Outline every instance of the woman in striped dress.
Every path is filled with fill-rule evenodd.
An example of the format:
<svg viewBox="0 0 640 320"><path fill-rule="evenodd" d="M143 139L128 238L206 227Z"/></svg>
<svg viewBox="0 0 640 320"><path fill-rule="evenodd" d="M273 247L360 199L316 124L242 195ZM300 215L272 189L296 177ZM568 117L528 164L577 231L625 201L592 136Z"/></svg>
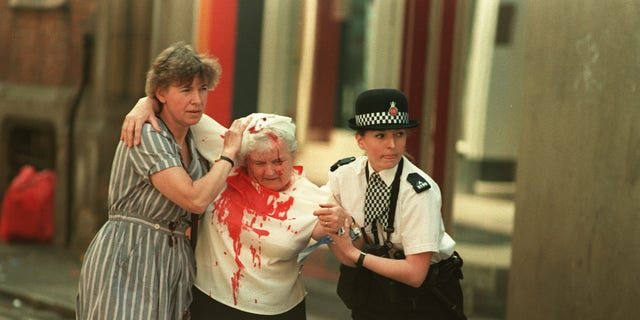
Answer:
<svg viewBox="0 0 640 320"><path fill-rule="evenodd" d="M221 72L220 64L214 58L196 53L190 46L179 43L164 50L155 60L147 75L145 93L159 102L160 108L158 115L160 131L154 130L150 124L143 125L139 145L129 148L121 141L117 147L112 166L108 197L109 219L98 232L87 249L81 271L76 314L76 319L190 319L189 306L192 299L191 290L195 273L193 252L185 232L190 225L191 213L202 214L222 189L241 145L242 133L248 124L236 120L225 134L224 145L220 158L225 161L216 161L209 170L207 162L197 151L190 127L199 122L205 108L208 91L215 87Z"/></svg>

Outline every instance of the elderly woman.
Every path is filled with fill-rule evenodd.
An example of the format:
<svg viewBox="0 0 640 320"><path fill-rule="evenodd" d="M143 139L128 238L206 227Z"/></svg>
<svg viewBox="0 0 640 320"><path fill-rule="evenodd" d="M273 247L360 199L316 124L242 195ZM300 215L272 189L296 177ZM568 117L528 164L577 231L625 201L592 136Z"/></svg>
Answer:
<svg viewBox="0 0 640 320"><path fill-rule="evenodd" d="M295 126L290 118L271 114L252 114L252 120L244 133L238 166L227 179L226 187L199 223L196 250L197 275L194 288L194 300L191 311L193 319L209 319L214 316L223 319L306 319L304 285L299 272L298 255L309 243L311 237L317 240L323 236L324 232L312 212L329 199L330 195L309 181L304 175L303 167L294 165L297 146L295 135ZM207 158L214 161L222 143L221 133L226 129L205 115L198 125L194 126L198 150ZM123 128L128 127L134 121L148 118L148 104L142 100L138 105L147 105L145 111L134 108ZM338 229L344 219L344 212L323 218ZM132 133L122 135L132 141Z"/></svg>
<svg viewBox="0 0 640 320"><path fill-rule="evenodd" d="M191 290L195 274L193 252L185 232L190 225L191 213L202 214L223 188L233 161L240 149L242 134L247 125L236 120L230 130L220 133L225 136L220 152L231 161L218 162L208 169L206 162L197 152L191 126L199 122L206 104L208 91L215 87L221 71L216 59L196 53L189 45L177 44L163 51L155 60L147 76L146 95L159 103L158 128L153 131L148 123L142 127L139 136L141 142L137 147L127 148L123 142L118 145L115 153L109 186L108 207L108 220L98 232L86 251L80 275L76 314L77 319L184 319L189 317L189 307L192 300Z"/></svg>
<svg viewBox="0 0 640 320"><path fill-rule="evenodd" d="M315 240L323 235L321 228L317 227L317 218L311 213L329 199L329 194L322 191L304 176L302 166L294 166L297 147L295 136L295 126L289 117L254 113L252 122L244 133L242 146L239 156L240 163L227 180L226 187L215 201L212 210L205 214L200 224L196 251L197 273L192 308L192 314L195 319L207 319L214 315L223 319L305 319L305 289L298 270L297 255L308 245L315 228ZM220 135L213 130L208 133L196 133L199 141L211 143ZM206 125L208 129L217 127L214 125ZM216 150L210 147L199 150Z"/></svg>

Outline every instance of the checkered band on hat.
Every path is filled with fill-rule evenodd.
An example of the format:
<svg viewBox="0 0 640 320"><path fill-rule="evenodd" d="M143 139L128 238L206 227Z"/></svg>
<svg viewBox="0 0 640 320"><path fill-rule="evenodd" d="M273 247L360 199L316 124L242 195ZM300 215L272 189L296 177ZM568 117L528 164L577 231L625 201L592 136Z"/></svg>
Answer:
<svg viewBox="0 0 640 320"><path fill-rule="evenodd" d="M386 185L379 175L376 173L372 173L369 178L369 179L365 195L364 209L365 217L364 227L368 226L371 222L376 220L381 221L385 228L388 218L389 206L391 190L391 187Z"/></svg>
<svg viewBox="0 0 640 320"><path fill-rule="evenodd" d="M355 121L357 126L361 127L375 125L401 124L407 124L409 121L408 112L399 112L395 115L393 115L388 112L376 112L374 113L369 113L355 116Z"/></svg>

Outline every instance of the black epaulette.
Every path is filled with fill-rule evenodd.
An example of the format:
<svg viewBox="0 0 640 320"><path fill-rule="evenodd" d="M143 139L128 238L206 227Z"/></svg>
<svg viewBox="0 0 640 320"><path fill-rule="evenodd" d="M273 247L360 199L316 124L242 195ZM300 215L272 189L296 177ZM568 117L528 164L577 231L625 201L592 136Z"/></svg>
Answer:
<svg viewBox="0 0 640 320"><path fill-rule="evenodd" d="M356 158L352 156L353 157L349 157L338 160L337 162L330 167L330 171L332 172L339 168L340 166L345 165L354 161Z"/></svg>
<svg viewBox="0 0 640 320"><path fill-rule="evenodd" d="M414 190L418 193L425 191L431 188L430 184L426 181L426 179L419 174L414 172L415 173L410 173L407 177L407 181L412 185Z"/></svg>

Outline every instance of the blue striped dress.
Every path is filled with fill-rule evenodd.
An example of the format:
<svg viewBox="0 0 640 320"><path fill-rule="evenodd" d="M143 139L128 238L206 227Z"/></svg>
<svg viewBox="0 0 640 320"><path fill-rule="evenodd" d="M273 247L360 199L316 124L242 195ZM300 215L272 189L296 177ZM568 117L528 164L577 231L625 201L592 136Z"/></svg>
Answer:
<svg viewBox="0 0 640 320"><path fill-rule="evenodd" d="M162 130L159 134L148 124L143 125L141 145L130 148L119 142L113 161L108 195L109 219L98 232L87 249L81 270L76 310L76 319L189 319L189 308L192 298L191 290L195 274L195 264L191 245L184 233L190 224L190 214L161 194L151 183L150 175L168 168L182 165L179 154L180 148L164 124L160 122ZM207 170L206 161L196 151L194 139L191 130L187 136L193 159L187 171L194 181L203 176Z"/></svg>

